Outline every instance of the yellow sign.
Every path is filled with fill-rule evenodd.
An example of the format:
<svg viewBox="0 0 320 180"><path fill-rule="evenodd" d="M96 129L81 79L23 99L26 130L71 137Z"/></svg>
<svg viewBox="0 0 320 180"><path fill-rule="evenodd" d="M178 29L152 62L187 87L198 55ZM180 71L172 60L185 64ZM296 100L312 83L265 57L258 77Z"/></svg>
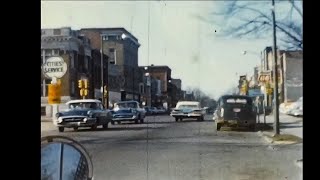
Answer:
<svg viewBox="0 0 320 180"><path fill-rule="evenodd" d="M48 104L60 104L61 102L61 88L60 84L49 84L48 87Z"/></svg>

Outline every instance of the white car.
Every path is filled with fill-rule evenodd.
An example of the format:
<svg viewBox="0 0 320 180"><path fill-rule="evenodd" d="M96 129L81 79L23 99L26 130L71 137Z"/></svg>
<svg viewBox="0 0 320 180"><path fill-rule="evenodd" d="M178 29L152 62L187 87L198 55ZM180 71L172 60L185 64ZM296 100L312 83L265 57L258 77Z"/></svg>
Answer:
<svg viewBox="0 0 320 180"><path fill-rule="evenodd" d="M200 121L204 121L205 111L203 108L201 108L200 102L196 101L179 101L176 106L172 111L170 115L175 118L176 121L181 121L184 119L194 118Z"/></svg>
<svg viewBox="0 0 320 180"><path fill-rule="evenodd" d="M287 113L288 115L297 116L303 116L303 97L300 97L298 100L290 105L290 108Z"/></svg>

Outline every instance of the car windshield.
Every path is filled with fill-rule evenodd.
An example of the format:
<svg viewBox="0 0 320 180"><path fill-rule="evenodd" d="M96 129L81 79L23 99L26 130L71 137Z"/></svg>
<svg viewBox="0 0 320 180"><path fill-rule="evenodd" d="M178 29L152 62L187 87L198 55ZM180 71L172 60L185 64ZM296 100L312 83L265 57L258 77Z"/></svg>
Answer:
<svg viewBox="0 0 320 180"><path fill-rule="evenodd" d="M247 104L247 100L245 99L235 98L237 99L233 98L230 98L226 100L226 103L233 104Z"/></svg>
<svg viewBox="0 0 320 180"><path fill-rule="evenodd" d="M122 102L124 103L120 102L122 103L117 103L115 104L115 108L138 108L137 103L133 102Z"/></svg>
<svg viewBox="0 0 320 180"><path fill-rule="evenodd" d="M299 160L303 159L302 152L303 138L302 134L303 124L302 108L303 86L303 34L304 0L166 0L124 0L120 1L108 0L41 0L41 46L39 55L41 59L41 100L41 135L60 135L74 138L84 144L93 160L94 170L94 179L129 180L261 180L299 180L303 177L301 167L297 165ZM25 55L17 52L29 45L29 34L22 34L30 27L25 25L21 30L19 43L15 42L16 55L13 61L32 60ZM74 103L65 108L66 102L83 102L88 101L101 102L92 108L93 103ZM19 118L14 122L17 127L21 121L29 122L27 117ZM309 17L313 24L317 24L316 11L313 17ZM316 33L309 33L312 37L317 37ZM11 19L9 14L4 19ZM315 50L313 60L317 56ZM17 25L21 21L14 21ZM10 78L20 82L17 78ZM64 113L65 109L71 113Z"/></svg>
<svg viewBox="0 0 320 180"><path fill-rule="evenodd" d="M100 108L100 104L99 104L95 102L79 102L77 103L70 103L69 105L69 109L98 109Z"/></svg>
<svg viewBox="0 0 320 180"><path fill-rule="evenodd" d="M130 113L134 112L130 109L121 109L117 111L114 112L117 113Z"/></svg>

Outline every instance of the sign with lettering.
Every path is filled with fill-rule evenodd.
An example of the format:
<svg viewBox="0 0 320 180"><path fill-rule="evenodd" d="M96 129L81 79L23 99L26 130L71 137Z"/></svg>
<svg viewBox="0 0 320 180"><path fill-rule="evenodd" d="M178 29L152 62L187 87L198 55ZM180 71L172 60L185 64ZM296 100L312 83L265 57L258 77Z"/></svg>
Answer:
<svg viewBox="0 0 320 180"><path fill-rule="evenodd" d="M58 56L54 56L56 57L51 57L46 60L46 61L42 66L42 70L45 75L50 78L60 78L64 76L67 70L67 64L65 63L63 58Z"/></svg>

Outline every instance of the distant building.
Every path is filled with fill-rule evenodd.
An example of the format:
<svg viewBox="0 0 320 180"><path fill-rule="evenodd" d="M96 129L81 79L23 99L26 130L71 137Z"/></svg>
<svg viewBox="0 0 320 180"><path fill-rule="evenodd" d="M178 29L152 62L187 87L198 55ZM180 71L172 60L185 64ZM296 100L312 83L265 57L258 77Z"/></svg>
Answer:
<svg viewBox="0 0 320 180"><path fill-rule="evenodd" d="M181 79L176 79L172 78L171 81L171 83L175 85L177 88L181 90L181 88L182 84Z"/></svg>
<svg viewBox="0 0 320 180"><path fill-rule="evenodd" d="M170 107L170 100L169 96L168 87L169 80L171 80L171 69L167 66L158 66L150 65L152 66L148 66L140 67L143 72L143 74L148 73L153 80L154 82L151 86L152 91L151 104L153 106L162 106L164 102L165 103L168 103L168 107Z"/></svg>

